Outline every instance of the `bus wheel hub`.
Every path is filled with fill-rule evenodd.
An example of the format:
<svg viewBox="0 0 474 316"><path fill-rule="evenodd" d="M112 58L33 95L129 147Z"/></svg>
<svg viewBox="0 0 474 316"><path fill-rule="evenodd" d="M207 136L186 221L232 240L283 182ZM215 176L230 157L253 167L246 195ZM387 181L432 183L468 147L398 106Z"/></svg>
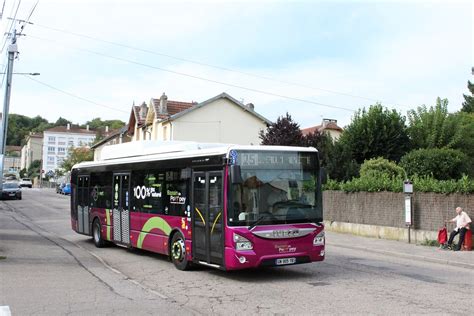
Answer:
<svg viewBox="0 0 474 316"><path fill-rule="evenodd" d="M185 255L185 248L184 241L181 239L179 239L174 242L172 246L172 256L175 260L179 260L179 261L183 260L183 259Z"/></svg>

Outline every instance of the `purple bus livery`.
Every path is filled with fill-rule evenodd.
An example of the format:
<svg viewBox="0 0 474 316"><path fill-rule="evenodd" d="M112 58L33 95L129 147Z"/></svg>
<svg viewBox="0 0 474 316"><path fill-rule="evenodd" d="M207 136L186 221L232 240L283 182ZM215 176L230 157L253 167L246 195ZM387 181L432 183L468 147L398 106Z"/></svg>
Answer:
<svg viewBox="0 0 474 316"><path fill-rule="evenodd" d="M322 174L319 163L317 150L313 148L274 146L247 146L220 144L205 144L189 142L168 142L144 141L108 146L102 151L102 160L76 164L71 170L71 228L78 233L91 236L96 246L101 247L111 243L127 247L132 247L167 255L178 269L185 270L192 264L200 264L224 270L233 270L262 267L290 265L324 260L325 250L321 185Z"/></svg>

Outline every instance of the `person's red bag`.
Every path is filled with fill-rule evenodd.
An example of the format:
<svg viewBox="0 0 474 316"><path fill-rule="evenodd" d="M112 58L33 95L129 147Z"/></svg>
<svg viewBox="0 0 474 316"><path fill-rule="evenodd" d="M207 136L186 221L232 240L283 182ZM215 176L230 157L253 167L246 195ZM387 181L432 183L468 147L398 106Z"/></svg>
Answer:
<svg viewBox="0 0 474 316"><path fill-rule="evenodd" d="M439 230L438 235L438 243L441 245L446 243L447 241L447 231L446 227L443 227L443 228Z"/></svg>

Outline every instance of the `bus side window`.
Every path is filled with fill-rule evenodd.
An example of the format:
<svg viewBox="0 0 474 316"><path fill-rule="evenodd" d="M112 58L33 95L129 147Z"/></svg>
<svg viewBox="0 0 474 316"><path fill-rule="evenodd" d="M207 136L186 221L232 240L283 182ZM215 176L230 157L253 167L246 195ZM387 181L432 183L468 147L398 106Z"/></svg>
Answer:
<svg viewBox="0 0 474 316"><path fill-rule="evenodd" d="M132 174L132 211L153 214L163 214L163 199L162 195L163 185L162 177L160 177L160 172L155 170L149 170L145 171L137 171Z"/></svg>
<svg viewBox="0 0 474 316"><path fill-rule="evenodd" d="M189 204L188 198L189 187L189 183L190 179L180 179L181 170L173 171L166 172L167 178L165 189L166 189L164 202L165 206L165 214L175 216L186 216L186 205Z"/></svg>
<svg viewBox="0 0 474 316"><path fill-rule="evenodd" d="M104 208L109 209L111 206L110 197L111 199L111 190L112 188L110 182L112 178L112 173L108 172L104 173L95 173L91 174L89 193L90 193L90 202L91 206L99 208Z"/></svg>

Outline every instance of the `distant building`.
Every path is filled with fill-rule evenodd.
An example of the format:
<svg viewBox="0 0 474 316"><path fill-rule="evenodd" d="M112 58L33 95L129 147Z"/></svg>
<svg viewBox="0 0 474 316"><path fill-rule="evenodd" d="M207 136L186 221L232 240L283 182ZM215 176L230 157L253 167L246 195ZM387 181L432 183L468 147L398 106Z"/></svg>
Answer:
<svg viewBox="0 0 474 316"><path fill-rule="evenodd" d="M96 136L95 132L90 130L88 126L84 129L69 124L66 126L60 126L48 129L44 131L43 136L42 163L42 170L44 170L45 174L49 171L53 171L59 167L68 154L68 149L72 147L89 146L92 144Z"/></svg>
<svg viewBox="0 0 474 316"><path fill-rule="evenodd" d="M21 165L21 146L6 146L5 148L4 167L3 165L4 172L15 173L15 174L19 173Z"/></svg>
<svg viewBox="0 0 474 316"><path fill-rule="evenodd" d="M247 145L256 145L260 143L259 132L267 127L272 122L256 112L252 103L244 105L226 93L223 93L201 103L192 103L169 101L165 93L158 99L152 99L148 106L144 104L133 107L129 122L129 133L132 137L132 141L145 140L176 141L188 141L229 143Z"/></svg>
<svg viewBox="0 0 474 316"><path fill-rule="evenodd" d="M337 141L341 135L343 131L343 129L337 125L337 120L333 119L323 119L322 124L320 125L302 129L302 134L306 136L307 135L311 133L317 132L321 133L325 132L329 134L331 137L333 141Z"/></svg>
<svg viewBox="0 0 474 316"><path fill-rule="evenodd" d="M41 160L42 156L43 138L43 133L36 133L30 132L30 134L26 136L26 144L22 147L21 152L21 159L20 168L28 170L32 162L36 160Z"/></svg>

